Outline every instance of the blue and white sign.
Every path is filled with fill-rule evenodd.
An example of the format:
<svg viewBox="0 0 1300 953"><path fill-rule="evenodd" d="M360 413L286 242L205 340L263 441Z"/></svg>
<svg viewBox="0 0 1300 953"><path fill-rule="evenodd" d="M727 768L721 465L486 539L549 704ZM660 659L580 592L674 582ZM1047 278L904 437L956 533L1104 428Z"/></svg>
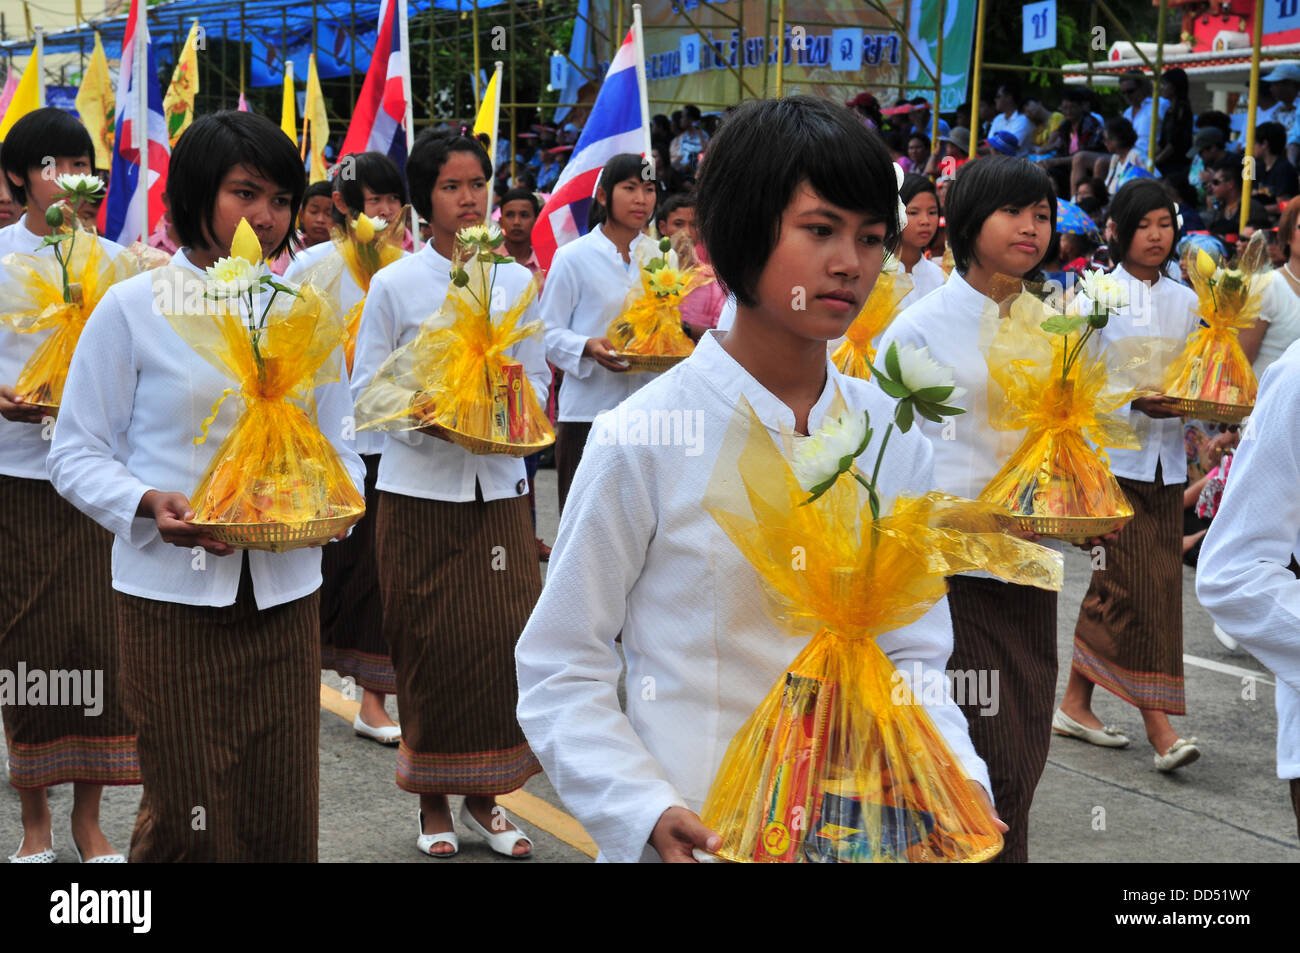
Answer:
<svg viewBox="0 0 1300 953"><path fill-rule="evenodd" d="M832 30L830 67L832 71L856 72L862 68L864 51L862 29L852 28L840 28Z"/></svg>
<svg viewBox="0 0 1300 953"><path fill-rule="evenodd" d="M1056 47L1056 25L1057 13L1055 0L1044 1L1023 5L1023 33L1022 52L1028 53Z"/></svg>
<svg viewBox="0 0 1300 953"><path fill-rule="evenodd" d="M1278 32L1300 28L1300 0L1265 0L1264 5L1263 32L1268 33Z"/></svg>
<svg viewBox="0 0 1300 953"><path fill-rule="evenodd" d="M695 33L681 36L679 43L679 49L681 65L680 74L692 74L698 72L700 68L701 48L701 37Z"/></svg>

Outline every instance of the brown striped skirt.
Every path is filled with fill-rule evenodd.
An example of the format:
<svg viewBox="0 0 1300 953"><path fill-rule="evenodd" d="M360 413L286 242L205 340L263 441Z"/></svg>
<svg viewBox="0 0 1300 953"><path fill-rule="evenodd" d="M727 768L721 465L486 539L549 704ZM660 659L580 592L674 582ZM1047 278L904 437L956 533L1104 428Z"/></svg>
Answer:
<svg viewBox="0 0 1300 953"><path fill-rule="evenodd" d="M1057 593L980 577L959 576L949 578L949 603L954 633L954 648L948 668L957 673L984 673L991 686L993 673L997 673L996 714L983 713L979 704L961 704L974 746L988 767L996 810L1010 830L1004 835L1004 849L993 861L1023 863L1028 861L1028 823L1033 794L1047 760L1057 672Z"/></svg>
<svg viewBox="0 0 1300 953"><path fill-rule="evenodd" d="M396 691L395 675L382 627L382 608L375 551L375 511L378 495L375 485L380 455L363 456L366 467L365 492L366 514L345 540L325 546L322 550L321 627L322 668L336 671L342 677L351 677L356 684L371 691L390 694Z"/></svg>
<svg viewBox="0 0 1300 953"><path fill-rule="evenodd" d="M0 696L12 786L30 790L68 782L110 785L139 784L141 778L134 729L122 706L118 683L119 655L111 583L112 536L60 497L48 481L0 476L0 554L5 578L0 590Z"/></svg>
<svg viewBox="0 0 1300 953"><path fill-rule="evenodd" d="M116 594L121 643L124 704L136 723L144 790L131 842L131 862L215 861L314 862L317 858L319 799L319 593L259 611L245 555L230 555L244 561L236 603L225 607L198 607Z"/></svg>
<svg viewBox="0 0 1300 953"><path fill-rule="evenodd" d="M592 422L574 421L563 421L556 425L555 465L557 476L559 511L562 515L572 481L583 454L584 448L592 427Z"/></svg>
<svg viewBox="0 0 1300 953"><path fill-rule="evenodd" d="M1183 664L1182 597L1183 575L1181 557L1183 484L1161 486L1158 471L1155 483L1116 478L1136 512L1133 519L1104 550L1105 568L1093 570L1090 587L1083 600L1075 630L1073 669L1138 708L1185 715Z"/></svg>
<svg viewBox="0 0 1300 953"><path fill-rule="evenodd" d="M541 769L516 721L517 689L514 648L541 590L540 573L526 496L494 501L450 502L422 499L380 491L376 524L376 539L385 634L397 676L397 698L402 727L397 769L397 786L411 793L493 795L513 791Z"/></svg>

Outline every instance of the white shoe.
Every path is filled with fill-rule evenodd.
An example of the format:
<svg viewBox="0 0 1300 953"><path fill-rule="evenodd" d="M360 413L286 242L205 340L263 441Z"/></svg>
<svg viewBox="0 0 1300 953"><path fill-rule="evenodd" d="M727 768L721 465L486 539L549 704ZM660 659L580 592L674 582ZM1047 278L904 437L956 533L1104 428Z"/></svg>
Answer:
<svg viewBox="0 0 1300 953"><path fill-rule="evenodd" d="M399 725L395 725L376 728L371 726L362 720L359 711L354 720L353 727L356 734L370 739L385 745L397 745L401 739L401 729Z"/></svg>
<svg viewBox="0 0 1300 953"><path fill-rule="evenodd" d="M481 825L469 810L466 802L462 802L460 814L462 823L485 839L494 852L515 859L526 859L532 856L533 841L518 827L497 832L489 831ZM514 848L521 840L527 843L529 849L527 853L520 855L514 853ZM494 808L494 818L498 817L507 819L503 809ZM495 814L497 810L501 811L500 815Z"/></svg>
<svg viewBox="0 0 1300 953"><path fill-rule="evenodd" d="M1192 763L1198 759L1201 753L1196 746L1198 739L1193 738L1186 740L1180 738L1162 755L1158 753L1153 756L1156 769L1167 774L1178 768Z"/></svg>
<svg viewBox="0 0 1300 953"><path fill-rule="evenodd" d="M1130 739L1114 726L1104 726L1101 730L1089 728L1075 721L1058 708L1052 719L1052 733L1060 735L1074 737L1102 747L1121 748L1130 745Z"/></svg>
<svg viewBox="0 0 1300 953"><path fill-rule="evenodd" d="M1227 634L1217 623L1213 625L1213 633L1223 646L1230 651L1234 651L1239 648L1239 644L1233 637Z"/></svg>
<svg viewBox="0 0 1300 953"><path fill-rule="evenodd" d="M120 853L112 853L100 855L88 859L84 859L74 836L72 835L70 826L69 830L70 838L79 863L94 864L108 864L127 863L125 856Z"/></svg>
<svg viewBox="0 0 1300 953"><path fill-rule="evenodd" d="M431 834L425 834L423 830L423 812L418 810L417 815L419 827L419 836L417 840L417 850L426 855L441 859L455 856L459 850L458 838L454 828L454 816L453 820L453 830ZM432 851L433 845L444 843L451 845L453 849L446 853L437 853Z"/></svg>
<svg viewBox="0 0 1300 953"><path fill-rule="evenodd" d="M51 847L34 854L26 856L17 856L23 850L23 844L21 843L15 855L10 855L8 859L10 863L21 864L41 864L54 863L57 857L56 853Z"/></svg>

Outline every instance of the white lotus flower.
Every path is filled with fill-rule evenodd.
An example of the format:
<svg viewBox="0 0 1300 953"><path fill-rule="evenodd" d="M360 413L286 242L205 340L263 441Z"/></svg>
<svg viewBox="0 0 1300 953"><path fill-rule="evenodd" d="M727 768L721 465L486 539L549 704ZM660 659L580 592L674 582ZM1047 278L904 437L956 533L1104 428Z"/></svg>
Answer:
<svg viewBox="0 0 1300 953"><path fill-rule="evenodd" d="M259 282L263 270L260 265L254 265L241 256L232 256L220 259L206 270L208 294L213 297L232 297L246 293Z"/></svg>
<svg viewBox="0 0 1300 953"><path fill-rule="evenodd" d="M814 492L833 481L852 466L853 461L865 448L868 430L868 414L845 411L838 418L827 417L814 434L799 442L795 448L791 469L801 488L808 492Z"/></svg>
<svg viewBox="0 0 1300 953"><path fill-rule="evenodd" d="M953 368L935 362L929 354L928 347L916 348L909 345L898 345L897 351L900 374L899 382L912 393L931 388L952 388L951 393L940 400L950 402L958 399L966 393L965 389L956 386Z"/></svg>
<svg viewBox="0 0 1300 953"><path fill-rule="evenodd" d="M483 224L464 228L457 233L456 240L458 244L467 247L473 246L485 250L493 248L500 243L503 237L501 229L493 222L488 222Z"/></svg>
<svg viewBox="0 0 1300 953"><path fill-rule="evenodd" d="M1128 306L1130 302L1128 290L1124 283L1114 277L1099 270L1092 270L1084 273L1078 278L1079 291L1091 301L1094 312L1112 311Z"/></svg>
<svg viewBox="0 0 1300 953"><path fill-rule="evenodd" d="M97 197L103 194L106 185L98 176L87 174L65 174L57 175L56 183L63 192L72 194L82 197Z"/></svg>

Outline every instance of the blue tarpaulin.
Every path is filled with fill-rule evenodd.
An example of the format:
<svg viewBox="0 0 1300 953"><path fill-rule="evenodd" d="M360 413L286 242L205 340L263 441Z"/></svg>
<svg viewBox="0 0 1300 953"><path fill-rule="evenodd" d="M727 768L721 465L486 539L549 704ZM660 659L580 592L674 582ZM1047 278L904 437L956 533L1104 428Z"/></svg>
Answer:
<svg viewBox="0 0 1300 953"><path fill-rule="evenodd" d="M277 85L283 81L285 58L293 60L295 77L305 77L312 46L312 27L314 15L318 72L322 79L349 75L354 57L357 72L364 72L370 63L380 6L378 0L293 0L251 0L219 2L212 0L174 0L148 7L148 27L160 67L172 63L173 53L185 40L193 20L197 17L207 40L227 40L246 43L251 47L247 83L251 87ZM126 22L126 14L79 27L46 34L44 44L47 53L90 53L95 32L99 32L108 59L119 59ZM475 8L472 0L407 0L408 16L426 12L431 8L451 13L470 12ZM0 44L1 51L20 58L31 54L32 40L15 40ZM507 0L478 0L477 9L484 10L503 4ZM352 51L354 23L356 50Z"/></svg>

